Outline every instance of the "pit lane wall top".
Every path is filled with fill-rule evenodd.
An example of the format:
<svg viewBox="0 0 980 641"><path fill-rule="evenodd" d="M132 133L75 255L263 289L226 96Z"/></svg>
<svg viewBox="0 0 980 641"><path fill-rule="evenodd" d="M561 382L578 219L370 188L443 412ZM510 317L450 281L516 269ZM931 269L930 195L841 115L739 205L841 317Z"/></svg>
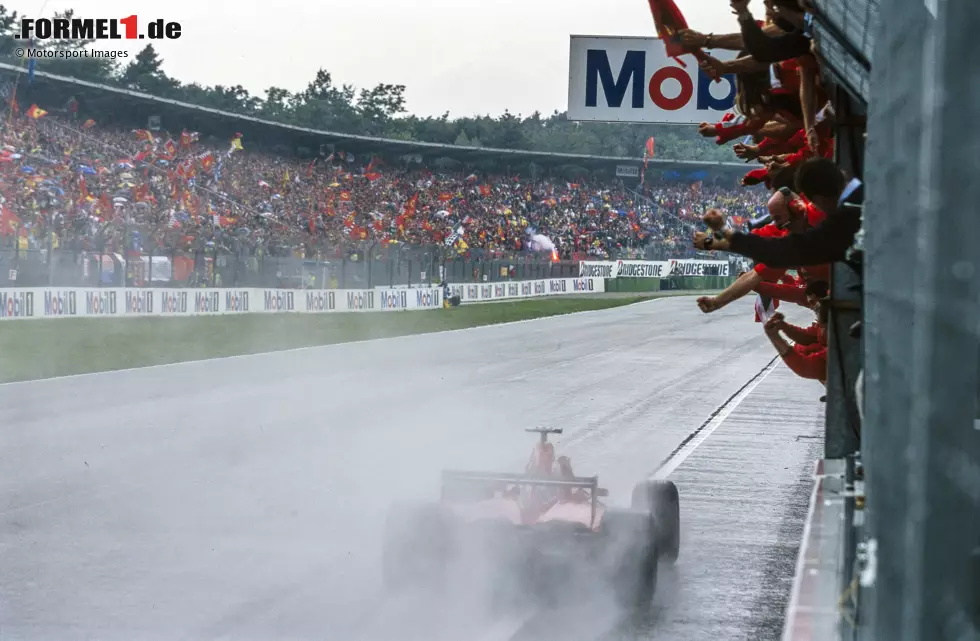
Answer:
<svg viewBox="0 0 980 641"><path fill-rule="evenodd" d="M731 271L730 262L722 260L681 259L672 259L665 261L639 261L635 260L603 261L584 261L580 263L580 277L585 278L667 278L677 276L729 276Z"/></svg>
<svg viewBox="0 0 980 641"><path fill-rule="evenodd" d="M443 303L443 290L437 287L359 290L296 290L247 288L193 289L155 288L18 288L0 289L0 320L91 317L181 316L255 313L312 313L413 311L439 309ZM563 278L456 286L450 288L451 295L459 295L464 302L530 298L546 296L603 292L605 282L600 278Z"/></svg>

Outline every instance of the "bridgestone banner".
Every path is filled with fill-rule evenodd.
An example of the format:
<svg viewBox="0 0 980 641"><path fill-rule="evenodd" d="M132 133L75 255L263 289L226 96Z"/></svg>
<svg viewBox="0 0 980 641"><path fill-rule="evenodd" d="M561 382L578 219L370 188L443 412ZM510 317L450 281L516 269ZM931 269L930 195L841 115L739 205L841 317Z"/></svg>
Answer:
<svg viewBox="0 0 980 641"><path fill-rule="evenodd" d="M728 262L719 260L683 259L673 259L666 261L627 261L623 260L612 262L586 261L580 262L580 277L587 278L666 278L676 276L730 276L730 266Z"/></svg>

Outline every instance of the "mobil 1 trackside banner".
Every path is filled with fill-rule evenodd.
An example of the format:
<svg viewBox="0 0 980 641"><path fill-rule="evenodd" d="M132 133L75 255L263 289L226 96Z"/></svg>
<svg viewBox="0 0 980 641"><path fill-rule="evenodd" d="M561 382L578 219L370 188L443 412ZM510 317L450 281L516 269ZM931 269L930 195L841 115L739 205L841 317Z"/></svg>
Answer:
<svg viewBox="0 0 980 641"><path fill-rule="evenodd" d="M243 288L175 289L169 288L0 288L0 320L93 317L202 316L237 314L279 314L347 312L385 312L435 310L443 308L443 289L438 287L384 288L365 290L302 290ZM581 294L604 291L604 280L588 278L555 279L455 286L451 289L465 301L490 301L569 294Z"/></svg>
<svg viewBox="0 0 980 641"><path fill-rule="evenodd" d="M685 259L672 259L665 261L641 261L631 260L609 261L581 261L580 266L580 277L585 278L665 278L677 276L730 276L730 265L727 261L717 260Z"/></svg>
<svg viewBox="0 0 980 641"><path fill-rule="evenodd" d="M475 302L487 302L541 297L546 296L602 293L606 290L604 278L558 278L523 281L513 281L494 283L478 283L449 286L449 296L459 296L462 303Z"/></svg>
<svg viewBox="0 0 980 641"><path fill-rule="evenodd" d="M176 289L140 288L18 288L0 289L0 320L87 317L197 316L262 313L267 314L336 312L374 312L437 309L442 308L442 289L434 287L398 290L298 290L243 288Z"/></svg>

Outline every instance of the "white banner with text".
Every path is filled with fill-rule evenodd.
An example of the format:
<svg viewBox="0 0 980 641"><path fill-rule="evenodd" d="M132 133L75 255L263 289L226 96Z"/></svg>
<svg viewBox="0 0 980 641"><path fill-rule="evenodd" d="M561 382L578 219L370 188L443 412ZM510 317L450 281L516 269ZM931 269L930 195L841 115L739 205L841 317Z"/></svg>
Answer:
<svg viewBox="0 0 980 641"><path fill-rule="evenodd" d="M581 261L580 266L580 277L585 278L667 278L677 276L732 276L729 262L720 260L684 259L672 259L665 261L643 261L631 260L609 261Z"/></svg>
<svg viewBox="0 0 980 641"><path fill-rule="evenodd" d="M158 288L14 288L0 289L0 320L58 318L167 316L191 316L260 313L310 313L411 311L439 309L443 307L443 289L438 287L365 289L361 290L298 290L243 288L190 289ZM504 300L566 294L604 292L604 280L589 278L555 279L452 286L450 294L459 294L462 302Z"/></svg>

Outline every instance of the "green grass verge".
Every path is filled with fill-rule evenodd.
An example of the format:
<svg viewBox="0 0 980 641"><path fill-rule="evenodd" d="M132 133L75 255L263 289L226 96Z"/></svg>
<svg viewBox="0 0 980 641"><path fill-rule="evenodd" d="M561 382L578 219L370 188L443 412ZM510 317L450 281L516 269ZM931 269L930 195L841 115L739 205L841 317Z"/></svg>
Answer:
<svg viewBox="0 0 980 641"><path fill-rule="evenodd" d="M569 298L462 306L454 309L418 312L262 315L169 318L59 319L4 322L0 327L0 382L26 380L304 347L456 329L622 306L648 298L640 296L627 298Z"/></svg>

